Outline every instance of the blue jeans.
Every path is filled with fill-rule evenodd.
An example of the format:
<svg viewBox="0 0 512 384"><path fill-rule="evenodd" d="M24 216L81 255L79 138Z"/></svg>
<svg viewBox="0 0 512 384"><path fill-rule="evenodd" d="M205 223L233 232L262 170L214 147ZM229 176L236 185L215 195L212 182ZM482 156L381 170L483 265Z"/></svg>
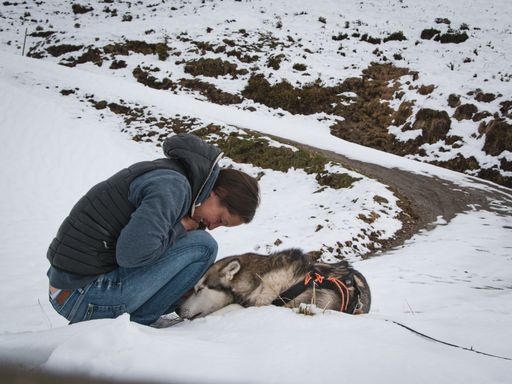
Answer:
<svg viewBox="0 0 512 384"><path fill-rule="evenodd" d="M106 318L114 318L124 313L129 313L132 321L142 324L148 325L156 321L161 315L173 312L180 303L182 296L195 285L210 266L214 263L217 252L217 244L210 234L202 230L191 231L167 249L161 257L151 264L135 268L128 268L120 267L108 273L101 275L95 280L86 286L72 292L65 302L60 305L50 297L50 301L55 310L72 323L88 320Z"/></svg>

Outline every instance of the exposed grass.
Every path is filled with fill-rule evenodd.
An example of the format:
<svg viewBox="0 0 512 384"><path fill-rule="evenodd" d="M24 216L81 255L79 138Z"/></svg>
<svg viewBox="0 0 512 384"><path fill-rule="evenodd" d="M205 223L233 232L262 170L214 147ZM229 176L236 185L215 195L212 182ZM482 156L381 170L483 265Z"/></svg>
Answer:
<svg viewBox="0 0 512 384"><path fill-rule="evenodd" d="M125 56L130 54L130 52L137 53L145 55L149 55L154 54L158 56L159 60L165 61L169 56L169 50L168 46L164 43L147 43L143 41L135 40L128 40L126 41L117 43L113 43L106 45L103 49L104 53L112 55L123 55Z"/></svg>
<svg viewBox="0 0 512 384"><path fill-rule="evenodd" d="M250 135L238 136L232 134L222 138L215 142L229 157L238 162L245 163L251 163L260 167L285 172L292 168L301 169L308 173L318 173L323 171L328 160L322 156L310 153L303 150L294 151L287 147L277 147L269 146L268 141L256 135Z"/></svg>
<svg viewBox="0 0 512 384"><path fill-rule="evenodd" d="M186 61L184 71L194 76L200 75L210 77L216 77L229 75L233 78L235 78L239 75L243 75L248 73L248 71L244 69L238 70L237 65L220 59L200 58L201 59Z"/></svg>
<svg viewBox="0 0 512 384"><path fill-rule="evenodd" d="M238 104L242 102L242 98L238 96L218 89L212 84L195 79L180 79L179 84L185 89L197 91L204 96L210 101L217 104L224 105L234 104Z"/></svg>
<svg viewBox="0 0 512 384"><path fill-rule="evenodd" d="M402 31L398 31L400 32L396 32L392 33L387 37L383 39L383 42L396 41L403 41L407 40Z"/></svg>
<svg viewBox="0 0 512 384"><path fill-rule="evenodd" d="M48 53L54 57L57 57L70 52L73 52L81 50L84 46L82 45L60 44L62 45L56 45L47 47L46 50Z"/></svg>
<svg viewBox="0 0 512 384"><path fill-rule="evenodd" d="M303 114L307 115L321 112L334 113L333 103L337 103L340 99L337 95L342 89L338 87L324 87L319 81L306 85L301 88L295 87L286 81L282 81L276 84L272 85L268 82L262 74L252 75L242 93L243 96L273 108L281 108L295 114Z"/></svg>
<svg viewBox="0 0 512 384"><path fill-rule="evenodd" d="M469 37L466 32L455 32L451 33L448 33L440 35L438 35L434 40L438 41L443 44L452 43L457 44L465 42Z"/></svg>
<svg viewBox="0 0 512 384"><path fill-rule="evenodd" d="M325 171L325 165L331 161L324 156L308 151L299 148L295 151L287 147L280 147L270 146L267 140L261 136L252 133L241 135L231 134L216 140L215 144L219 146L227 156L237 162L244 163L250 163L260 167L277 171L286 172L291 169L301 169L309 174L316 173L316 179L320 186L327 186L335 189L348 188L359 179L344 173L330 173ZM219 130L208 129L192 132L201 135L213 133L219 135Z"/></svg>

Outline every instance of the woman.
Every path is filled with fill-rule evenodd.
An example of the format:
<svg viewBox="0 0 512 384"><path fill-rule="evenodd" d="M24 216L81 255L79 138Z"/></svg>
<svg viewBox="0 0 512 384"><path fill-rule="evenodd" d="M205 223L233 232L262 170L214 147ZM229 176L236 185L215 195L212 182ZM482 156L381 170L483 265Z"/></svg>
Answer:
<svg viewBox="0 0 512 384"><path fill-rule="evenodd" d="M167 158L134 164L93 187L73 208L60 227L56 237L50 245L47 255L51 265L48 272L50 288L50 301L57 312L73 323L91 319L114 318L123 313L129 313L132 321L148 325L156 321L161 315L173 312L183 295L192 288L216 258L218 244L204 228L212 230L220 226L232 227L252 221L259 202L259 188L256 180L243 172L230 169L219 169L218 162L223 155L219 149L192 135L180 134L167 139L162 147Z"/></svg>

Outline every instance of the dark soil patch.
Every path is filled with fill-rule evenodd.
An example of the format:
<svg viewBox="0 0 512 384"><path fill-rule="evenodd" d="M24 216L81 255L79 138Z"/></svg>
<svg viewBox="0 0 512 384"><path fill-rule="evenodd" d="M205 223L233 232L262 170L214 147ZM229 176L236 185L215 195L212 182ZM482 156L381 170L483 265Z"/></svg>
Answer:
<svg viewBox="0 0 512 384"><path fill-rule="evenodd" d="M250 55L238 50L229 50L231 51L226 51L226 55L229 57L236 57L240 62L250 64L248 63L253 63L259 60L259 56L257 55Z"/></svg>
<svg viewBox="0 0 512 384"><path fill-rule="evenodd" d="M495 94L491 93L477 92L476 96L475 94L475 99L480 102L483 102L488 103L494 101L497 97Z"/></svg>
<svg viewBox="0 0 512 384"><path fill-rule="evenodd" d="M173 90L177 89L178 85L170 79L166 77L161 80L159 80L150 73L150 71L142 69L139 65L132 72L132 74L138 82L155 89L164 90Z"/></svg>
<svg viewBox="0 0 512 384"><path fill-rule="evenodd" d="M509 188L512 188L512 177L508 177L504 176L500 173L498 169L481 169L478 174L478 177L484 179L491 181L500 185L502 185Z"/></svg>
<svg viewBox="0 0 512 384"><path fill-rule="evenodd" d="M471 156L472 157L467 158L459 154L458 156L454 158L447 161L432 161L429 163L459 172L463 172L467 170L475 170L480 168L479 164L475 157Z"/></svg>
<svg viewBox="0 0 512 384"><path fill-rule="evenodd" d="M430 94L434 91L435 87L436 86L432 84L430 85L423 85L418 88L418 93L421 95L426 95Z"/></svg>
<svg viewBox="0 0 512 384"><path fill-rule="evenodd" d="M499 156L504 150L512 151L512 125L508 123L505 119L499 118L486 123L482 122L479 127L479 134L485 134L485 143L482 149L488 154L494 156Z"/></svg>
<svg viewBox="0 0 512 384"><path fill-rule="evenodd" d="M244 75L248 73L246 69L238 70L237 65L220 59L201 58L196 60L191 60L185 63L184 71L194 76L198 76L201 75L209 77L214 77L230 75L232 78L236 78L240 75Z"/></svg>
<svg viewBox="0 0 512 384"><path fill-rule="evenodd" d="M454 108L458 107L461 103L460 98L460 96L454 94L450 94L448 98L448 105L453 108Z"/></svg>
<svg viewBox="0 0 512 384"><path fill-rule="evenodd" d="M190 90L197 91L204 96L210 101L217 104L223 105L238 104L242 102L242 98L238 96L218 89L212 84L195 79L180 79L179 84L184 88Z"/></svg>
<svg viewBox="0 0 512 384"><path fill-rule="evenodd" d="M452 33L447 33L439 35L435 37L435 40L441 42L439 43L445 44L452 43L457 44L465 42L469 37L466 32L454 32Z"/></svg>
<svg viewBox="0 0 512 384"><path fill-rule="evenodd" d="M450 25L451 23L451 21L447 18L436 18L435 21L435 23L440 24L445 24Z"/></svg>
<svg viewBox="0 0 512 384"><path fill-rule="evenodd" d="M38 38L47 38L55 34L57 32L53 31L40 31L38 32L34 32L29 34L28 36Z"/></svg>
<svg viewBox="0 0 512 384"><path fill-rule="evenodd" d="M84 14L93 11L93 8L89 6L85 6L80 4L74 3L76 4L72 4L72 10L74 14Z"/></svg>
<svg viewBox="0 0 512 384"><path fill-rule="evenodd" d="M355 178L345 173L341 174L336 174L324 172L317 174L316 179L319 185L323 186L327 186L331 187L335 189L347 188L351 187L354 182L360 180L360 178Z"/></svg>
<svg viewBox="0 0 512 384"><path fill-rule="evenodd" d="M336 41L340 41L344 40L349 39L349 38L348 34L339 32L341 33L337 35L332 36L332 40Z"/></svg>
<svg viewBox="0 0 512 384"><path fill-rule="evenodd" d="M75 92L75 90L71 89L63 89L59 92L64 96L67 96L71 94L74 94Z"/></svg>
<svg viewBox="0 0 512 384"><path fill-rule="evenodd" d="M84 46L82 45L77 45L64 44L60 45L56 45L47 47L46 50L48 53L54 57L58 57L64 54L81 50Z"/></svg>
<svg viewBox="0 0 512 384"><path fill-rule="evenodd" d="M480 121L488 117L492 116L492 114L490 112L486 111L480 111L482 112L478 112L473 115L472 119L475 123L476 122Z"/></svg>
<svg viewBox="0 0 512 384"><path fill-rule="evenodd" d="M272 69L276 70L280 69L281 62L284 60L285 56L284 54L280 54L276 55L271 55L267 60L267 67L274 68Z"/></svg>
<svg viewBox="0 0 512 384"><path fill-rule="evenodd" d="M383 39L383 42L396 41L403 41L407 40L402 31L398 31L400 32L395 32L391 34L387 37Z"/></svg>
<svg viewBox="0 0 512 384"><path fill-rule="evenodd" d="M472 119L473 115L478 112L478 108L475 105L467 103L469 104L464 104L459 106L455 111L453 117L459 121Z"/></svg>
<svg viewBox="0 0 512 384"><path fill-rule="evenodd" d="M236 95L231 94L218 89L212 84L195 79L182 79L177 83L166 77L161 80L159 80L155 77L147 70L145 70L140 67L136 67L132 73L138 82L155 89L164 90L170 90L174 91L179 88L185 90L198 92L210 101L214 103L223 105L234 104L238 104L242 102L242 98Z"/></svg>
<svg viewBox="0 0 512 384"><path fill-rule="evenodd" d="M109 68L112 69L120 69L125 68L127 67L127 63L123 60L114 60L111 64Z"/></svg>
<svg viewBox="0 0 512 384"><path fill-rule="evenodd" d="M294 64L292 68L295 70L300 71L304 71L308 68L307 67L305 64L297 63L295 64Z"/></svg>
<svg viewBox="0 0 512 384"><path fill-rule="evenodd" d="M369 68L363 70L362 78L349 78L342 84L341 89L355 93L357 97L349 105L339 104L334 111L345 119L331 126L331 133L336 136L363 145L393 153L402 154L408 153L412 150L410 146L412 142L406 145L403 143L399 144L393 135L388 134L388 127L392 124L399 125L404 124L412 114L413 102L405 102L400 105L398 111L394 111L385 100L392 100L393 95L399 88L398 80L403 76L410 73L406 68L399 68L389 64L380 64L372 63Z"/></svg>
<svg viewBox="0 0 512 384"><path fill-rule="evenodd" d="M107 54L114 55L122 55L126 56L130 54L130 52L146 55L157 55L160 61L165 61L169 56L169 50L168 46L164 43L147 43L143 41L133 40L129 40L119 43L115 43L109 44L103 47L103 52Z"/></svg>
<svg viewBox="0 0 512 384"><path fill-rule="evenodd" d="M103 59L101 51L98 48L90 48L77 58L71 58L67 60L61 62L60 64L70 67L74 67L78 64L83 64L89 62L91 62L96 65L101 67L103 63Z"/></svg>
<svg viewBox="0 0 512 384"><path fill-rule="evenodd" d="M416 115L415 121L413 125L413 129L421 129L422 133L423 141L433 144L445 138L451 126L451 121L446 111L438 111L430 109L420 109Z"/></svg>
<svg viewBox="0 0 512 384"><path fill-rule="evenodd" d="M441 31L433 28L429 28L431 29L424 29L421 33L420 37L423 39L429 40L438 35L442 32Z"/></svg>
<svg viewBox="0 0 512 384"><path fill-rule="evenodd" d="M256 75L252 75L242 93L243 96L254 101L275 109L281 108L294 114L303 114L307 115L320 112L333 113L334 111L333 103L337 103L340 99L337 95L342 90L338 87L324 87L321 83L317 82L306 85L301 88L295 87L286 81L282 81L272 86L261 73Z"/></svg>
<svg viewBox="0 0 512 384"><path fill-rule="evenodd" d="M382 41L382 39L373 37L368 35L369 34L363 34L360 39L362 41L372 44L376 45L381 43Z"/></svg>
<svg viewBox="0 0 512 384"><path fill-rule="evenodd" d="M500 103L500 110L501 114L505 117L511 118L512 120L512 100L508 100L510 101L505 101Z"/></svg>
<svg viewBox="0 0 512 384"><path fill-rule="evenodd" d="M398 109L393 115L393 120L392 124L396 126L401 126L405 124L408 119L412 116L414 102L410 102L406 101L401 103Z"/></svg>
<svg viewBox="0 0 512 384"><path fill-rule="evenodd" d="M506 159L502 158L501 160L500 158L500 163L501 169L505 171L512 172L512 161L507 161Z"/></svg>

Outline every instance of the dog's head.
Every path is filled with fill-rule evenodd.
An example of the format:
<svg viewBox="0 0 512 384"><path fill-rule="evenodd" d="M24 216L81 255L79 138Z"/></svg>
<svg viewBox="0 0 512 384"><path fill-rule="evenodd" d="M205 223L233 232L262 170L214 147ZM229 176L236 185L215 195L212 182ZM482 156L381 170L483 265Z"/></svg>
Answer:
<svg viewBox="0 0 512 384"><path fill-rule="evenodd" d="M234 278L239 272L241 268L241 262L235 257L230 257L219 261L209 268L209 269L195 286L192 294L178 307L176 311L179 316L185 319L191 319L208 315L230 304L235 303L235 295L232 288L232 282Z"/></svg>

